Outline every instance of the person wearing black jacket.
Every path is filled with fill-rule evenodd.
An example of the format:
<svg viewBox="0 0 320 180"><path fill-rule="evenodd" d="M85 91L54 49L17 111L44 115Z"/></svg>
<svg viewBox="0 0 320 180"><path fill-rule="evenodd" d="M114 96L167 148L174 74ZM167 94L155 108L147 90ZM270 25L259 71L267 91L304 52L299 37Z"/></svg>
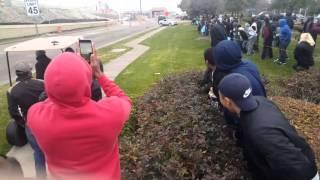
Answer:
<svg viewBox="0 0 320 180"><path fill-rule="evenodd" d="M310 33L312 37L315 42L317 41L317 37L319 33L320 35L320 26L319 22L315 23L314 24L314 19L315 18L311 17L305 22L303 29L303 33Z"/></svg>
<svg viewBox="0 0 320 180"><path fill-rule="evenodd" d="M252 96L252 88L249 80L244 76L240 74L230 74L222 80L218 87L222 105L230 111L236 113L240 119L241 138L244 155L248 163L249 170L251 170L253 180L309 180L318 178L317 169L314 152L306 142L289 123L289 122L276 105L264 97Z"/></svg>
<svg viewBox="0 0 320 180"><path fill-rule="evenodd" d="M255 42L253 48L254 51L259 52L259 46L260 32L262 27L262 23L261 20L258 19L258 17L253 17L252 21L251 26L255 26L256 28L255 30L257 34L257 37Z"/></svg>
<svg viewBox="0 0 320 180"><path fill-rule="evenodd" d="M51 60L51 59L46 56L46 52L43 50L38 50L40 51L36 51L36 57L37 63L35 65L36 75L36 79L41 79L43 80L44 78L44 74L47 67L50 64Z"/></svg>
<svg viewBox="0 0 320 180"><path fill-rule="evenodd" d="M223 26L219 24L213 24L210 29L211 43L211 47L215 47L218 43L226 39L226 34L225 30Z"/></svg>
<svg viewBox="0 0 320 180"><path fill-rule="evenodd" d="M201 81L200 86L205 88L204 89L205 93L209 93L207 92L212 89L212 94L213 92L215 96L218 97L218 89L217 91L218 82L220 82L223 77L227 74L226 72L222 71L216 69L216 65L215 61L213 57L213 48L208 48L204 53L205 65L206 63L207 68L204 74L203 80Z"/></svg>
<svg viewBox="0 0 320 180"><path fill-rule="evenodd" d="M306 70L310 68L310 67L314 65L314 60L313 56L314 48L315 43L310 33L302 33L300 37L300 40L296 47L294 51L294 56L297 62L293 67L296 71Z"/></svg>
<svg viewBox="0 0 320 180"><path fill-rule="evenodd" d="M273 30L271 25L270 22L269 18L266 17L265 20L265 24L262 31L262 37L264 38L264 42L263 51L261 57L261 59L265 59L266 57L273 58L272 41L273 43Z"/></svg>
<svg viewBox="0 0 320 180"><path fill-rule="evenodd" d="M29 143L34 151L35 165L37 177L44 178L46 175L46 171L45 160L44 155L37 143L29 128L26 127L27 115L28 111L31 106L39 101L39 97L44 91L44 81L36 79L32 79L32 66L25 62L20 62L15 65L16 74L18 79L16 79L17 83L12 86L7 92L8 110L11 116L17 123L21 127L25 128L26 135Z"/></svg>
<svg viewBox="0 0 320 180"><path fill-rule="evenodd" d="M294 21L292 15L292 13L291 12L287 12L286 14L286 18L288 25L291 30L293 30L294 26Z"/></svg>
<svg viewBox="0 0 320 180"><path fill-rule="evenodd" d="M240 42L241 42L240 44L242 52L243 53L247 53L247 46L249 38L247 33L243 27L239 27L238 29L240 36L240 40L241 38Z"/></svg>

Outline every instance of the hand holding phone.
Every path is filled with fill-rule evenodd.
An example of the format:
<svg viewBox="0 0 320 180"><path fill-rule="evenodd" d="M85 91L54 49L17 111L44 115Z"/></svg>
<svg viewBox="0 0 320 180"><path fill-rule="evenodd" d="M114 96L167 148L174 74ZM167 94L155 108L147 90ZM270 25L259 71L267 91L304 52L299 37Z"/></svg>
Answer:
<svg viewBox="0 0 320 180"><path fill-rule="evenodd" d="M92 48L93 52L90 57L90 65L91 65L94 76L97 78L102 77L100 76L104 75L102 71L101 70L100 66L100 62L97 57L97 53L96 49L94 45L92 45Z"/></svg>

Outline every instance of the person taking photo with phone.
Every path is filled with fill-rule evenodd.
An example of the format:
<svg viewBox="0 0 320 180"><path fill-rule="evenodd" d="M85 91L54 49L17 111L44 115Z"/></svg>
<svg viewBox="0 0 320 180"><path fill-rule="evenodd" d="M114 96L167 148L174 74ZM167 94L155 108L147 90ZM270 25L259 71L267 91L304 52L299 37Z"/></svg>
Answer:
<svg viewBox="0 0 320 180"><path fill-rule="evenodd" d="M35 136L46 157L49 171L52 179L85 180L114 180L121 179L118 142L118 138L125 123L129 117L131 109L131 100L114 82L110 80L101 72L95 49L90 60L90 65L80 56L74 53L63 53L55 58L47 69L44 78L46 91L48 95L48 99L35 105L29 110L28 119L28 124ZM107 97L97 102L91 100L91 89L90 89L93 73L101 86Z"/></svg>

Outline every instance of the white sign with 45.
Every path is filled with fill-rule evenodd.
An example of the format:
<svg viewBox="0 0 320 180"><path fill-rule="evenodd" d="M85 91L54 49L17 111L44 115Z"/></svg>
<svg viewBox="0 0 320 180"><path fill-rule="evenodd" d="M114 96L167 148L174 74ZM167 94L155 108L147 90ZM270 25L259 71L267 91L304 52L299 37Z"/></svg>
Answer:
<svg viewBox="0 0 320 180"><path fill-rule="evenodd" d="M24 0L25 4L25 6L27 13L28 16L39 16L40 14L40 12L38 4L38 0Z"/></svg>

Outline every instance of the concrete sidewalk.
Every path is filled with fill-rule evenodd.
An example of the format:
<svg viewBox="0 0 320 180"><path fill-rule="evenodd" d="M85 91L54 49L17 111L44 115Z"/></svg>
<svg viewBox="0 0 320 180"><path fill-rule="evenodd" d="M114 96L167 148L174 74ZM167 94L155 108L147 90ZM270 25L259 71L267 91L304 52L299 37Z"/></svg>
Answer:
<svg viewBox="0 0 320 180"><path fill-rule="evenodd" d="M149 50L149 47L142 45L138 44L147 39L164 29L164 27L157 29L127 43L126 45L133 48L132 50L117 58L104 65L104 70L109 78L113 80L130 64L142 55L147 51ZM24 175L26 177L35 177L35 172L33 155L33 151L30 146L29 144L28 144L23 147L13 147L7 155L7 156L16 158L20 163L23 169Z"/></svg>
<svg viewBox="0 0 320 180"><path fill-rule="evenodd" d="M149 38L164 29L164 27L161 27L149 33L145 34L145 35L127 43L126 46L133 48L132 50L117 58L104 65L104 70L106 74L109 78L113 80L130 64L135 60L145 53L145 52L149 50L149 47L139 44L143 41Z"/></svg>

